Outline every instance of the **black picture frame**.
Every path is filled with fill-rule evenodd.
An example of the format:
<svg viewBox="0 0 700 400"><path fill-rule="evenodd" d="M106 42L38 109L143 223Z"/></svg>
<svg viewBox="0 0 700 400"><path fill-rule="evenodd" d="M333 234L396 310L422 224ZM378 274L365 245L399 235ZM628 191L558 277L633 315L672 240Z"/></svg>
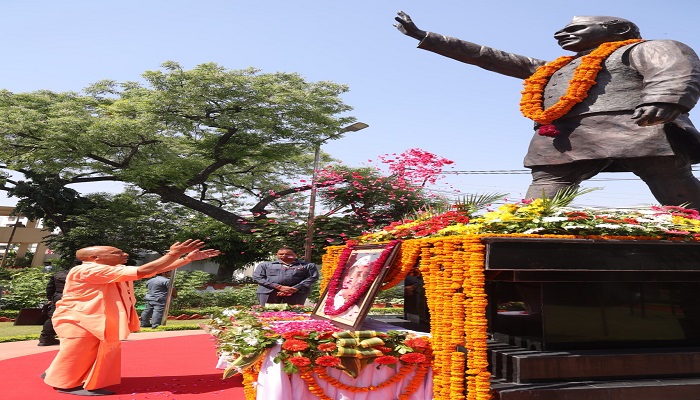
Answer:
<svg viewBox="0 0 700 400"><path fill-rule="evenodd" d="M327 320L339 328L349 330L358 330L361 326L365 319L381 286L381 285L397 255L400 247L400 243L395 245L381 267L378 275L363 294L362 294L353 307L339 315L335 316L328 315L323 311L328 300L329 292L332 282L330 282L319 299L311 315L315 319ZM368 244L355 246L343 267L343 271L340 275L338 284L342 285L348 274L357 264L364 264L363 261L369 256L369 262L375 262L385 250L387 246L386 244Z"/></svg>

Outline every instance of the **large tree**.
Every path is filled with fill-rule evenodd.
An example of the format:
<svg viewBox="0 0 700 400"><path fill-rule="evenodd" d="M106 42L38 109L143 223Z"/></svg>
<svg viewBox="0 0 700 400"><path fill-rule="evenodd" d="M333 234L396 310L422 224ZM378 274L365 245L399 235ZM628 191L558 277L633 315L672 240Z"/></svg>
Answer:
<svg viewBox="0 0 700 400"><path fill-rule="evenodd" d="M75 210L65 218L71 229L58 232L48 238L47 243L50 248L72 261L72 256L78 248L99 245L107 245L119 248L129 253L132 260L137 260L143 251L165 252L176 238L182 238L183 227L196 219L194 213L184 207L169 203L163 203L154 195L142 195L136 190L128 189L120 194L96 193L81 197L81 202L89 206L79 210Z"/></svg>
<svg viewBox="0 0 700 400"><path fill-rule="evenodd" d="M310 183L291 188L288 183L298 176L310 174L311 164L310 151L317 142L341 136L342 127L354 121L353 117L341 116L351 109L339 97L348 87L330 82L308 82L296 73L262 73L257 69L228 70L214 63L200 65L191 70L185 70L175 62L166 62L161 70L144 72L142 82L100 81L80 92L57 93L45 90L29 93L0 92L0 160L5 169L41 176L46 176L66 184L105 181L119 181L133 184L148 193L157 194L163 201L176 203L205 214L241 232L250 232L250 218L265 218L271 204L283 197L310 189ZM7 179L5 189L12 189L13 180Z"/></svg>

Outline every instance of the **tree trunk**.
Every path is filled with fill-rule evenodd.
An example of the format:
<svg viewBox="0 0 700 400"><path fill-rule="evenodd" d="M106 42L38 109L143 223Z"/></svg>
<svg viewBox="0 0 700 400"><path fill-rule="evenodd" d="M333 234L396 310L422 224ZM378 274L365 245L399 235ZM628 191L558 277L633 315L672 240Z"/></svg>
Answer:
<svg viewBox="0 0 700 400"><path fill-rule="evenodd" d="M218 282L228 282L232 280L233 273L237 270L236 266L232 265L219 265L219 266L216 277Z"/></svg>

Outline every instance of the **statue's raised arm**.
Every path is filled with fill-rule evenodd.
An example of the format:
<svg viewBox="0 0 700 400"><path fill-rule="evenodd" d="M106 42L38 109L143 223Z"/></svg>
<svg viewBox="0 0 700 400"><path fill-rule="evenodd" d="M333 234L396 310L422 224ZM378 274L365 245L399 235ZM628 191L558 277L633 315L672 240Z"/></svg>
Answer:
<svg viewBox="0 0 700 400"><path fill-rule="evenodd" d="M409 15L402 11L398 11L396 19L397 23L393 25L401 32L406 35L414 38L418 40L422 40L426 37L427 33L416 26Z"/></svg>

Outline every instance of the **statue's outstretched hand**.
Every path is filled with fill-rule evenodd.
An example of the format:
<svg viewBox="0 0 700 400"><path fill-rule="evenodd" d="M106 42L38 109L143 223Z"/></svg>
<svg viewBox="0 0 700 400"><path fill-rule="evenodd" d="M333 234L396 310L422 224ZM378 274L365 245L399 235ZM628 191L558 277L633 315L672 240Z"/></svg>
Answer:
<svg viewBox="0 0 700 400"><path fill-rule="evenodd" d="M636 108L631 118L635 120L636 124L640 126L649 126L668 123L673 121L685 111L681 107L675 104L665 103L652 103L640 106Z"/></svg>
<svg viewBox="0 0 700 400"><path fill-rule="evenodd" d="M416 26L409 15L402 11L400 11L396 14L398 15L395 19L398 23L394 25L399 31L406 35L414 38L418 40L422 40L426 37L427 33Z"/></svg>

